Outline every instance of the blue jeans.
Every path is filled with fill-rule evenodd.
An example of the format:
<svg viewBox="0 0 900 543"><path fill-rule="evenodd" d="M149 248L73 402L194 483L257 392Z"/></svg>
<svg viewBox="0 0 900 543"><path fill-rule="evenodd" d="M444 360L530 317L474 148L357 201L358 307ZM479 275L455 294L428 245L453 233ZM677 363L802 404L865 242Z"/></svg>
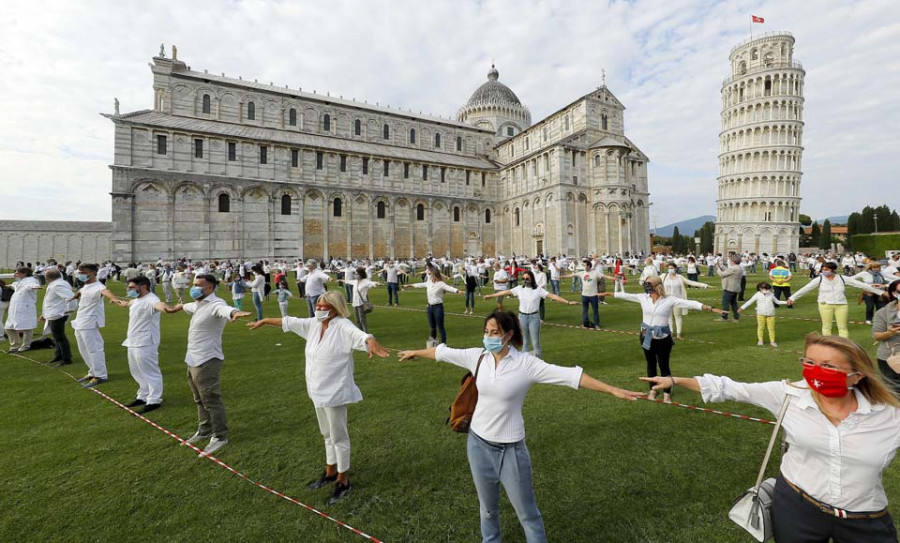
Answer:
<svg viewBox="0 0 900 543"><path fill-rule="evenodd" d="M540 315L536 313L530 315L519 313L519 320L523 336L523 341L522 352L528 352L530 343L531 350L536 357L542 358L542 351L540 343L540 332L541 322Z"/></svg>
<svg viewBox="0 0 900 543"><path fill-rule="evenodd" d="M710 265L709 267L708 265L708 272L707 276L710 277L714 277L715 273L715 267L714 265Z"/></svg>
<svg viewBox="0 0 900 543"><path fill-rule="evenodd" d="M722 309L727 312L722 314L722 319L728 321L728 314L729 308L732 312L735 320L740 320L740 315L738 312L739 305L737 302L739 293L726 290L722 290Z"/></svg>
<svg viewBox="0 0 900 543"><path fill-rule="evenodd" d="M560 295L560 282L557 278L557 280L550 280L551 289L551 293L552 293L558 296Z"/></svg>
<svg viewBox="0 0 900 543"><path fill-rule="evenodd" d="M394 282L395 283L389 282L386 284L387 286L388 302L390 306L394 302L399 305L399 295L398 283Z"/></svg>
<svg viewBox="0 0 900 543"><path fill-rule="evenodd" d="M345 286L346 301L347 299L348 305L352 303L353 295L353 286L345 283L344 288Z"/></svg>
<svg viewBox="0 0 900 543"><path fill-rule="evenodd" d="M530 456L524 440L515 443L503 444L488 442L470 431L467 443L467 454L480 505L481 530L484 543L499 543L501 539L499 513L500 484L502 484L522 526L528 543L546 543L547 539L541 514L537 507L532 485L532 470Z"/></svg>
<svg viewBox="0 0 900 543"><path fill-rule="evenodd" d="M318 299L321 295L317 295L313 296L307 295L306 302L307 300L309 314L307 315L310 317L314 317L315 313L315 306Z"/></svg>
<svg viewBox="0 0 900 543"><path fill-rule="evenodd" d="M467 288L465 295L465 308L474 310L475 306L475 290L470 290Z"/></svg>
<svg viewBox="0 0 900 543"><path fill-rule="evenodd" d="M440 334L440 343L446 343L446 331L444 325L444 308L443 304L427 305L427 315L430 331L430 336L432 339L436 339L438 330Z"/></svg>
<svg viewBox="0 0 900 543"><path fill-rule="evenodd" d="M253 291L253 301L257 314L257 320L263 319L263 314L262 301L259 293Z"/></svg>
<svg viewBox="0 0 900 543"><path fill-rule="evenodd" d="M589 305L593 311L593 326L598 329L599 325L599 319L598 298L595 296L582 296L582 316L583 326L587 327L590 326L588 311Z"/></svg>
<svg viewBox="0 0 900 543"><path fill-rule="evenodd" d="M580 290L581 288L581 281L582 283L580 276L576 275L572 278L572 283L571 292L576 292Z"/></svg>

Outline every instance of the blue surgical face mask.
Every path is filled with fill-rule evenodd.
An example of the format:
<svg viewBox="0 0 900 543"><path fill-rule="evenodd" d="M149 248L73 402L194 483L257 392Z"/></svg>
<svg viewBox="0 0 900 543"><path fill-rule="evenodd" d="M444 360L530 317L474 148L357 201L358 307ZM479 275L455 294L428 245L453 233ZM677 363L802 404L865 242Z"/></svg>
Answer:
<svg viewBox="0 0 900 543"><path fill-rule="evenodd" d="M198 286L192 286L189 291L191 298L196 300L200 299L204 297L202 287Z"/></svg>
<svg viewBox="0 0 900 543"><path fill-rule="evenodd" d="M81 282L85 283L89 280L89 276L86 274L81 273L77 274L77 279Z"/></svg>
<svg viewBox="0 0 900 543"><path fill-rule="evenodd" d="M497 353L503 349L503 341L502 337L498 337L484 336L483 341L484 346L487 351L493 353Z"/></svg>
<svg viewBox="0 0 900 543"><path fill-rule="evenodd" d="M133 289L129 289L127 292L127 296L130 298L138 298L139 296L138 291Z"/></svg>

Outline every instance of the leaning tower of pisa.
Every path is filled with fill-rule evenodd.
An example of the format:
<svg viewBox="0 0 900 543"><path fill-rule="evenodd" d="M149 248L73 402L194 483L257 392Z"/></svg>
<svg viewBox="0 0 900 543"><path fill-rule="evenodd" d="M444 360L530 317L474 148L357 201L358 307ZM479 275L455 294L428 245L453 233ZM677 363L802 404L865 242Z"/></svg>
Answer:
<svg viewBox="0 0 900 543"><path fill-rule="evenodd" d="M731 76L724 80L721 91L722 102L717 209L715 249L725 255L731 252L780 253L797 252L799 244L799 219L803 115L803 87L805 72L801 64L793 59L794 37L788 32L781 31L767 33L739 43L730 52Z"/></svg>

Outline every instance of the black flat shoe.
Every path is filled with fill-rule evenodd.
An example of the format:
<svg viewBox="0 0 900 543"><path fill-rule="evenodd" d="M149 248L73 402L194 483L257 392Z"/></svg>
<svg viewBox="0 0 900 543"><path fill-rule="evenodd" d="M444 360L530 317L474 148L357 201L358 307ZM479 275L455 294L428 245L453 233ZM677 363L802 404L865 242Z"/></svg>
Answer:
<svg viewBox="0 0 900 543"><path fill-rule="evenodd" d="M131 408L145 405L147 403L143 400L139 399L135 399L135 400L125 405L125 407L127 407Z"/></svg>
<svg viewBox="0 0 900 543"><path fill-rule="evenodd" d="M337 474L329 476L324 471L321 476L316 480L308 484L308 488L312 490L316 490L328 484L337 480Z"/></svg>
<svg viewBox="0 0 900 543"><path fill-rule="evenodd" d="M159 409L161 406L161 404L148 404L143 407L142 408L137 410L136 412L140 414L145 414L152 411Z"/></svg>
<svg viewBox="0 0 900 543"><path fill-rule="evenodd" d="M349 493L351 489L351 485L349 481L345 484L338 482L335 487L334 491L332 495L329 499L327 503L329 505L333 505L341 500Z"/></svg>

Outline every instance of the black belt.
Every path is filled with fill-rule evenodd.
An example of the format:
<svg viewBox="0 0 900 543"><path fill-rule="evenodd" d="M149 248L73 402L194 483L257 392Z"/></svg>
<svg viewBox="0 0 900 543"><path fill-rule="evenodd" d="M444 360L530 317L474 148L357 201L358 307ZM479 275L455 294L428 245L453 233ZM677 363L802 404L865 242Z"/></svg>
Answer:
<svg viewBox="0 0 900 543"><path fill-rule="evenodd" d="M433 307L437 306L441 306L443 305L442 301L441 303L435 304L427 304L428 306Z"/></svg>
<svg viewBox="0 0 900 543"><path fill-rule="evenodd" d="M805 500L813 505L822 512L831 516L844 519L876 519L885 516L888 512L887 508L880 511L872 512L852 512L829 505L814 498L782 476L782 478L788 486Z"/></svg>
<svg viewBox="0 0 900 543"><path fill-rule="evenodd" d="M521 312L520 310L519 315L534 315L538 313L537 311L529 313Z"/></svg>

